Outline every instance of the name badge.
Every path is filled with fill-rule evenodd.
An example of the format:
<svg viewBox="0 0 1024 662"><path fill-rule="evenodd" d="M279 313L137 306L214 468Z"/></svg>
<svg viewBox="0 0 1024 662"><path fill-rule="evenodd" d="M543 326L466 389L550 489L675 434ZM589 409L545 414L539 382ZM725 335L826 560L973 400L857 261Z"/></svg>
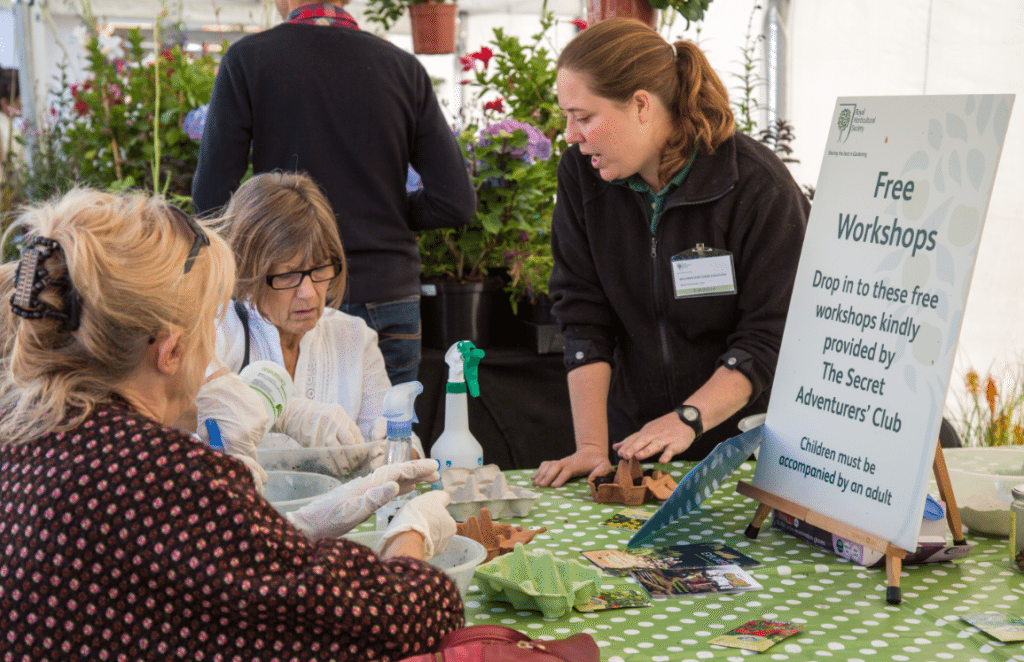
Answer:
<svg viewBox="0 0 1024 662"><path fill-rule="evenodd" d="M704 244L698 244L695 248L679 253L672 257L672 270L676 298L683 298L699 296L712 296L733 294L737 292L732 253L724 250L704 247Z"/></svg>

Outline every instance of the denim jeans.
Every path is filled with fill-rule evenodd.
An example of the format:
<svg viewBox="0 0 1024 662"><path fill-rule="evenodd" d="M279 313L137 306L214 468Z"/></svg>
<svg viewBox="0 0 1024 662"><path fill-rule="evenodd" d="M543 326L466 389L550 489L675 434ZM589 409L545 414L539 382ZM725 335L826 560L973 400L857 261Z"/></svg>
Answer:
<svg viewBox="0 0 1024 662"><path fill-rule="evenodd" d="M378 333L378 344L383 355L387 372L392 384L396 384L416 380L421 356L421 338L420 297L416 295L391 301L356 304L343 304L339 307L341 311L364 319L370 327Z"/></svg>

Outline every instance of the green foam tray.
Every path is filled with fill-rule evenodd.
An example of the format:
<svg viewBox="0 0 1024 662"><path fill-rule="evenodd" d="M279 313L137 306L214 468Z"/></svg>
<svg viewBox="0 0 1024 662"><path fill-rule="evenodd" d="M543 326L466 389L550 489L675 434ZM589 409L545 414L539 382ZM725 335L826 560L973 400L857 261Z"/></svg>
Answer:
<svg viewBox="0 0 1024 662"><path fill-rule="evenodd" d="M540 610L547 618L557 618L569 612L573 606L587 603L597 592L597 581L601 574L597 568L584 565L578 561L556 559L549 550L526 551L521 543L517 543L511 553L503 555L477 567L475 573L477 583L488 600L497 600L511 603L517 609Z"/></svg>

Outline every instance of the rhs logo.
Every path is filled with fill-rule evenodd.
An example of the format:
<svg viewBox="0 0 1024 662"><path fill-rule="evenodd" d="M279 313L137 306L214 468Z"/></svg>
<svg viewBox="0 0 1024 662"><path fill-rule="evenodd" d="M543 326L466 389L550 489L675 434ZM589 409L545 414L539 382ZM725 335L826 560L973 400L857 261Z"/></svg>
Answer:
<svg viewBox="0 0 1024 662"><path fill-rule="evenodd" d="M849 136L855 115L857 114L857 109L856 104L841 104L840 106L842 109L839 114L837 122L837 126L839 130L838 142L845 142Z"/></svg>

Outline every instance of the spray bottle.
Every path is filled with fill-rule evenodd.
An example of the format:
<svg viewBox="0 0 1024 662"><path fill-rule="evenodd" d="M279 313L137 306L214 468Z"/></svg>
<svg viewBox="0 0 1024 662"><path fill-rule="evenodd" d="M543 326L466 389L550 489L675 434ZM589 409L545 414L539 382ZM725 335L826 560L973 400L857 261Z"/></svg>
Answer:
<svg viewBox="0 0 1024 662"><path fill-rule="evenodd" d="M416 396L424 391L422 385L419 381L412 381L392 386L386 393L384 398L382 415L387 421L387 444L385 462L389 464L403 462L411 460L411 444L412 424L415 416L414 403Z"/></svg>
<svg viewBox="0 0 1024 662"><path fill-rule="evenodd" d="M466 392L475 397L479 397L478 365L485 353L482 349L478 349L469 341L459 341L452 345L446 353L445 359L449 366L449 376L446 388L445 413L445 429L431 447L431 457L441 463L441 471L451 467L458 467L472 469L482 465L483 453L481 445L469 430Z"/></svg>
<svg viewBox="0 0 1024 662"><path fill-rule="evenodd" d="M414 405L415 397L423 391L422 383L414 381L392 386L384 396L382 416L387 420L387 437L385 453L385 463L394 464L411 460L411 446L412 424L415 417ZM379 508L376 512L376 530L384 530L396 514L407 501L420 493L413 489L410 493L397 497Z"/></svg>

